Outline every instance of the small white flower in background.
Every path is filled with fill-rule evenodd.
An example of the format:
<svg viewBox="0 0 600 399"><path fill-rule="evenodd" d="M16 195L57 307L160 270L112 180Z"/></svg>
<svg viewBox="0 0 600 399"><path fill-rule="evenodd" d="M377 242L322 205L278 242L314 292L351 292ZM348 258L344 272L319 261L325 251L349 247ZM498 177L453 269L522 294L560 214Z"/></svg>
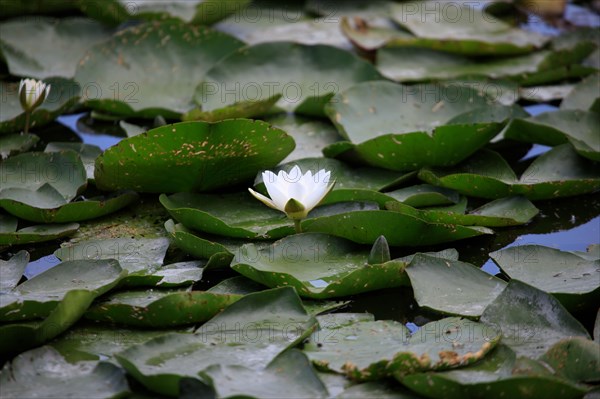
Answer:
<svg viewBox="0 0 600 399"><path fill-rule="evenodd" d="M19 97L22 108L27 112L31 112L42 104L48 95L50 90L50 85L34 79L24 79L20 81L19 90Z"/></svg>
<svg viewBox="0 0 600 399"><path fill-rule="evenodd" d="M336 182L329 183L331 172L323 169L318 171L314 176L310 170L302 175L301 169L296 165L288 173L281 171L276 175L270 171L263 172L262 178L271 199L249 188L250 193L255 197L271 208L279 210L287 214L288 218L295 220L304 219L311 210L320 203L325 196L329 193Z"/></svg>

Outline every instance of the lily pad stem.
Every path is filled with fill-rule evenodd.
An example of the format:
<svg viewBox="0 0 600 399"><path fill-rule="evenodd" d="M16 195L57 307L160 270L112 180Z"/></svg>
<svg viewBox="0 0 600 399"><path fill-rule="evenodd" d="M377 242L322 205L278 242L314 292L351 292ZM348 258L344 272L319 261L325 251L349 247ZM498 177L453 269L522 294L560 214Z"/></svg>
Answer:
<svg viewBox="0 0 600 399"><path fill-rule="evenodd" d="M30 119L31 112L29 111L25 111L25 121L24 134L28 134L29 129Z"/></svg>
<svg viewBox="0 0 600 399"><path fill-rule="evenodd" d="M294 219L294 226L297 234L302 233L301 223L301 219Z"/></svg>

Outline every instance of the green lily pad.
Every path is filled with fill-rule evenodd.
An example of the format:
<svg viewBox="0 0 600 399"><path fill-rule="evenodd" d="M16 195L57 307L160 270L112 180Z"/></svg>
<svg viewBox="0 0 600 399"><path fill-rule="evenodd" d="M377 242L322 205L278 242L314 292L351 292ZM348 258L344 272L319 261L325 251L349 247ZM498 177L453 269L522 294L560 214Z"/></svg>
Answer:
<svg viewBox="0 0 600 399"><path fill-rule="evenodd" d="M122 140L116 145L105 151L96 161L95 177L98 188L105 190L114 190L128 188L144 192L154 192L207 191L240 183L253 178L259 170L272 167L285 158L294 147L293 139L281 130L271 127L264 122L239 119L215 123L197 122L185 122L159 127L137 136Z"/></svg>
<svg viewBox="0 0 600 399"><path fill-rule="evenodd" d="M173 19L193 24L211 24L234 12L242 10L250 2L247 0L229 0L225 1L205 0L194 0L182 2L178 1L165 1L161 2L145 1L134 3L123 0L107 0L99 3L93 0L83 0L78 3L80 9L87 15L104 23L115 26L130 20L156 20L161 21Z"/></svg>
<svg viewBox="0 0 600 399"><path fill-rule="evenodd" d="M398 383L394 383L393 380L382 380L380 381L372 381L358 384L354 384L349 387L344 389L340 394L334 397L341 399L354 399L358 398L365 399L418 399L420 398Z"/></svg>
<svg viewBox="0 0 600 399"><path fill-rule="evenodd" d="M432 8L421 2L407 2L394 5L390 8L392 20L418 37L438 41L437 48L443 49L450 48L460 48L463 53L475 55L493 54L502 55L527 53L543 46L549 38L537 33L516 28L487 13L485 9L481 10L474 7L454 3L447 7L440 6Z"/></svg>
<svg viewBox="0 0 600 399"><path fill-rule="evenodd" d="M49 142L44 151L47 152L57 152L65 150L72 150L79 154L84 166L88 180L94 180L94 166L96 158L102 154L102 150L98 146L89 144L64 142Z"/></svg>
<svg viewBox="0 0 600 399"><path fill-rule="evenodd" d="M179 262L167 265L164 265L160 268L152 273L152 276L157 277L162 277L160 281L156 285L157 287L166 288L170 288L182 286L190 286L194 283L201 280L205 267L205 262L201 261L187 261L185 262Z"/></svg>
<svg viewBox="0 0 600 399"><path fill-rule="evenodd" d="M485 272L473 265L468 263L419 254L414 258L405 270L413 287L415 299L420 306L447 314L471 317L479 317L487 306L507 287L504 281Z"/></svg>
<svg viewBox="0 0 600 399"><path fill-rule="evenodd" d="M500 334L482 324L458 318L447 318L437 321L428 323L411 336L408 329L401 323L394 321L361 321L345 325L330 326L327 339L322 339L325 332L322 325L320 331L314 333L305 346L304 351L317 367L330 371L341 373L355 380L362 381L375 380L390 376L398 378L414 373L430 370L441 370L463 366L470 364L484 357L499 342Z"/></svg>
<svg viewBox="0 0 600 399"><path fill-rule="evenodd" d="M600 298L600 260L588 260L574 254L547 247L536 245L524 245L520 246L514 246L490 253L492 260L510 277L518 280L551 294L561 302L564 306L573 311L588 304L597 303Z"/></svg>
<svg viewBox="0 0 600 399"><path fill-rule="evenodd" d="M185 379L180 382L181 389L180 398L197 398L202 389L213 389L217 397L222 398L245 397L257 398L274 397L295 397L326 398L328 393L326 388L312 368L310 362L302 352L296 349L290 349L277 356L267 367L261 370L255 370L247 367L234 365L214 365L201 372L200 376L207 384L202 383L197 379Z"/></svg>
<svg viewBox="0 0 600 399"><path fill-rule="evenodd" d="M519 98L526 101L544 103L558 100L562 100L572 92L574 85L570 84L556 84L556 85L525 87L523 87L518 89Z"/></svg>
<svg viewBox="0 0 600 399"><path fill-rule="evenodd" d="M446 85L434 84L411 86L401 85L386 81L376 81L357 84L335 95L326 107L326 113L344 137L355 144L362 143L376 137L393 133L431 132L434 128L445 124L457 115L493 104L491 100L475 89L462 85Z"/></svg>
<svg viewBox="0 0 600 399"><path fill-rule="evenodd" d="M0 192L0 204L6 211L23 219L35 222L46 223L64 223L87 220L107 215L115 212L137 201L139 198L138 194L130 190L115 193L104 196L88 198L84 200L71 202L55 207L55 203L49 202L43 203L40 201L34 204L29 204L25 201L31 201L31 194L33 193L40 198L44 198L40 194L45 191L49 186L44 186L35 191L15 189ZM55 191L51 190L46 190L49 194L51 199L54 195Z"/></svg>
<svg viewBox="0 0 600 399"><path fill-rule="evenodd" d="M65 224L50 224L29 226L18 230L8 231L0 231L0 245L15 245L28 244L49 241L68 236L73 234L79 230L79 223L67 223Z"/></svg>
<svg viewBox="0 0 600 399"><path fill-rule="evenodd" d="M568 337L582 337L589 338L586 329L551 295L517 280L513 279L504 290L491 304L487 306L480 319L481 322L502 330L502 341L519 355L530 357L535 359L544 353L557 342Z"/></svg>
<svg viewBox="0 0 600 399"><path fill-rule="evenodd" d="M356 211L303 220L302 225L303 231L325 233L348 239L355 242L365 244L372 244L380 236L384 236L391 246L409 246L432 245L493 233L490 229L478 226L465 226L442 223L432 223L414 216L397 212L377 210L358 210Z"/></svg>
<svg viewBox="0 0 600 399"><path fill-rule="evenodd" d="M457 204L460 200L459 194L452 190L441 187L434 186L426 184L419 184L384 193L395 200L407 205L415 208Z"/></svg>
<svg viewBox="0 0 600 399"><path fill-rule="evenodd" d="M209 111L203 111L201 107L194 108L181 116L182 121L194 121L194 120L210 122L216 122L228 119L239 118L254 118L269 114L274 105L281 99L282 94L276 94L263 100L253 101L255 100L242 101L220 108Z"/></svg>
<svg viewBox="0 0 600 399"><path fill-rule="evenodd" d="M36 129L46 125L54 121L57 117L71 109L79 101L80 91L80 86L72 80L61 78L49 78L44 80L45 83L50 84L51 88L49 93L44 102L32 112L30 119L30 129ZM18 133L24 130L26 122L26 116L20 104L18 90L19 82L0 82L0 135L12 133Z"/></svg>
<svg viewBox="0 0 600 399"><path fill-rule="evenodd" d="M0 325L0 333L3 339L0 342L0 355L15 354L42 344L49 341L58 336L67 330L78 321L92 302L94 298L90 291L84 290L71 290L66 293L61 301L57 304L43 321L34 320L36 321L5 323Z"/></svg>
<svg viewBox="0 0 600 399"><path fill-rule="evenodd" d="M114 398L126 395L130 392L124 370L112 364L104 362L83 362L75 364L68 363L55 349L45 346L21 354L5 365L0 373L0 384L2 385L3 397L10 398L29 398L40 397L71 398L79 396L84 392L87 397L100 398Z"/></svg>
<svg viewBox="0 0 600 399"><path fill-rule="evenodd" d="M577 84L575 86L571 92L564 98L560 105L561 110L573 109L586 110L596 112L600 112L600 74L596 73L589 76Z"/></svg>
<svg viewBox="0 0 600 399"><path fill-rule="evenodd" d="M598 118L598 113L578 110L558 110L558 111L543 113L527 119L513 119L504 132L504 138L553 146L569 142L573 145L578 154L595 161L600 161L600 129L597 122Z"/></svg>
<svg viewBox="0 0 600 399"><path fill-rule="evenodd" d="M524 397L538 399L551 397L572 398L579 398L585 392L584 388L563 379L557 378L543 364L528 358L517 358L514 352L506 346L501 344L493 351L478 363L461 369L432 373L419 373L406 376L401 379L402 384L417 393L426 397L442 397L450 399L459 399L467 397L500 399L510 397Z"/></svg>
<svg viewBox="0 0 600 399"><path fill-rule="evenodd" d="M77 154L71 151L53 153L31 152L18 155L3 161L0 170L0 179L2 183L0 190L0 199L10 199L12 195L27 194L23 199L28 204L35 205L62 205L70 201L86 188L87 182L83 165L81 160Z"/></svg>
<svg viewBox="0 0 600 399"><path fill-rule="evenodd" d="M168 240L164 238L147 239L139 238L134 239L124 238L118 238L116 239L88 240L79 242L73 245L67 245L55 251L55 256L64 261L81 260L115 259L119 261L120 265L125 268L131 273L143 269L161 266L169 244Z"/></svg>
<svg viewBox="0 0 600 399"><path fill-rule="evenodd" d="M75 291L88 292L92 299L105 293L116 286L126 273L121 268L116 260L100 261L81 261L63 262L54 267L49 269L22 283L0 297L0 320L4 322L22 321L43 318L47 317L69 291Z"/></svg>
<svg viewBox="0 0 600 399"><path fill-rule="evenodd" d="M317 233L306 233L289 236L276 242L269 247L258 250L254 244L248 244L240 248L231 266L237 272L261 284L271 287L293 286L302 297L321 299L352 295L379 289L407 285L407 279L403 272L407 263L393 260L377 263L368 263L369 253L365 250L357 250L354 243L344 239Z"/></svg>
<svg viewBox="0 0 600 399"><path fill-rule="evenodd" d="M219 294L211 292L195 291L152 290L121 291L105 297L87 310L84 317L99 322L115 323L126 326L148 328L163 328L200 323L208 320L239 299L242 296L234 295Z"/></svg>
<svg viewBox="0 0 600 399"><path fill-rule="evenodd" d="M133 345L141 344L159 336L165 335L175 330L164 330L130 329L122 328L112 325L101 324L90 322L80 321L66 332L49 343L48 345L59 351L62 356L71 363L73 363L84 360L98 360L102 359L118 365L118 362L114 359L113 355L118 352L122 351Z"/></svg>
<svg viewBox="0 0 600 399"><path fill-rule="evenodd" d="M0 24L0 52L7 64L9 72L13 75L41 79L58 76L68 78L72 78L75 74L76 66L89 47L110 37L113 31L95 21L78 17L71 17L59 19L39 16L35 18L22 18L6 21Z"/></svg>
<svg viewBox="0 0 600 399"><path fill-rule="evenodd" d="M531 200L539 200L578 195L595 191L600 188L600 176L596 173L594 163L578 156L569 144L563 144L555 147L537 158L522 174L519 180L510 167L500 155L492 151L482 150L462 163L453 168L443 170L423 168L418 174L421 179L431 184L453 189L464 195L493 199L517 195L522 195Z"/></svg>
<svg viewBox="0 0 600 399"><path fill-rule="evenodd" d="M152 340L144 344L131 347L123 352L115 355L123 367L137 380L150 390L164 395L175 396L179 395L179 383L183 377L196 378L198 373L214 365L228 366L237 365L257 370L264 369L278 354L302 341L316 326L316 319L312 316L307 315L294 289L286 287L246 295L221 313L206 323L194 334L173 333Z"/></svg>
<svg viewBox="0 0 600 399"><path fill-rule="evenodd" d="M467 214L449 211L445 209L431 209L419 210L400 202L388 202L385 204L387 209L392 211L414 216L432 223L447 223L468 226L478 226L497 227L521 225L527 223L538 214L539 210L527 199L521 196L517 196L498 199L490 202L476 209L471 211Z"/></svg>
<svg viewBox="0 0 600 399"><path fill-rule="evenodd" d="M380 79L381 76L370 63L336 47L321 45L308 46L290 42L273 42L240 48L223 59L207 72L205 79L196 89L195 100L201 107L203 111L213 111L239 102L252 101L262 101L276 94L281 94L283 98L276 104L285 110L307 115L322 116L324 104L336 93L356 83L363 81ZM269 60L269 70L263 67L265 60ZM335 69L335 79L330 75Z"/></svg>
<svg viewBox="0 0 600 399"><path fill-rule="evenodd" d="M556 375L569 380L577 382L596 382L600 381L600 344L588 339L577 337L575 338L570 338L560 341L550 348L540 359L554 369Z"/></svg>
<svg viewBox="0 0 600 399"><path fill-rule="evenodd" d="M33 147L39 141L39 137L35 135L21 133L23 134L12 134L4 136L0 136L0 160L27 151Z"/></svg>
<svg viewBox="0 0 600 399"><path fill-rule="evenodd" d="M256 292L263 291L266 287L252 280L240 275L233 277L223 280L209 289L208 292L219 293L224 294L245 295ZM310 314L314 313L308 312Z"/></svg>
<svg viewBox="0 0 600 399"><path fill-rule="evenodd" d="M286 163L299 160L305 158L311 158L322 157L322 150L327 146L336 142L341 139L337 131L331 124L319 120L306 118L299 116L287 114L283 115L266 118L265 121L284 131L293 138L296 144L295 148L281 163Z"/></svg>
<svg viewBox="0 0 600 399"><path fill-rule="evenodd" d="M278 238L294 233L291 221L281 212L268 208L261 203L252 199L249 193L223 194L224 195L205 194L178 193L170 196L162 195L158 198L172 217L181 222L187 227L213 234L217 234L235 238Z"/></svg>
<svg viewBox="0 0 600 399"><path fill-rule="evenodd" d="M571 77L588 76L595 69L577 64L595 48L587 43L582 45L584 51L567 49L562 51L542 50L529 54L478 61L459 55L446 53L434 50L419 48L408 48L400 47L379 49L377 53L377 66L382 75L392 80L400 82L417 82L429 80L449 80L471 75L479 75L495 79L502 78L512 80L525 85L540 85L559 81Z"/></svg>
<svg viewBox="0 0 600 399"><path fill-rule="evenodd" d="M326 156L346 160L354 159L362 164L397 171L411 171L427 166L449 166L457 164L486 144L499 133L502 125L497 123L477 123L475 124L466 124L446 125L435 128L431 134L424 132L417 132L398 134L388 134L376 137L359 144L353 144L349 142L339 142L326 147L323 151Z"/></svg>
<svg viewBox="0 0 600 399"><path fill-rule="evenodd" d="M0 274L2 277L0 280L0 292L6 292L11 290L16 287L21 278L26 267L29 262L30 256L27 251L21 250L14 255L8 260L0 260Z"/></svg>
<svg viewBox="0 0 600 399"><path fill-rule="evenodd" d="M189 25L174 21L166 21L159 23L147 23L122 30L108 40L91 47L78 65L75 76L82 88L82 95L87 105L98 111L126 117L139 117L152 118L158 115L171 118L178 118L193 107L192 99L195 85L203 79L207 71L220 59L244 44L228 35L202 27Z"/></svg>

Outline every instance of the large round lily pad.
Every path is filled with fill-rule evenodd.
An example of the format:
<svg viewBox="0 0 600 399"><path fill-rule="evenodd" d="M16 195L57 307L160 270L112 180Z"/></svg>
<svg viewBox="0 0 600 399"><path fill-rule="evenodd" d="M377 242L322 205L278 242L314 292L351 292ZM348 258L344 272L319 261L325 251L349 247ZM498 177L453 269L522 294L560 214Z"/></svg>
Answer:
<svg viewBox="0 0 600 399"><path fill-rule="evenodd" d="M591 161L580 157L569 144L562 144L539 156L518 178L505 160L497 153L487 150L480 151L462 163L452 168L444 169L432 169L424 168L418 173L421 179L431 184L453 189L465 195L492 199L505 197L513 195L522 195L531 200L537 200L578 195L595 191L600 188L600 176L596 171L596 165Z"/></svg>
<svg viewBox="0 0 600 399"><path fill-rule="evenodd" d="M290 236L276 242L272 246L259 250L251 243L240 248L231 266L234 270L255 281L270 287L293 286L301 296L318 299L351 295L374 290L408 284L403 271L407 262L389 260L379 263L368 262L369 254L368 249L357 249L353 243L345 239L317 233L304 233Z"/></svg>
<svg viewBox="0 0 600 399"><path fill-rule="evenodd" d="M75 74L75 70L79 61L83 56L88 48L97 43L110 37L112 30L95 21L79 17L71 17L59 19L40 16L34 18L22 18L6 21L0 24L0 52L7 64L9 71L12 75L42 79L50 77L59 77L72 78Z"/></svg>
<svg viewBox="0 0 600 399"><path fill-rule="evenodd" d="M203 79L206 72L221 58L243 45L240 41L228 35L205 28L172 21L160 22L151 22L120 31L110 39L91 48L79 64L75 76L82 88L82 95L87 105L98 111L128 117L132 116L153 117L159 115L176 118L193 107L192 99L195 86Z"/></svg>
<svg viewBox="0 0 600 399"><path fill-rule="evenodd" d="M200 122L185 122L163 126L124 140L104 152L96 161L95 177L98 188L106 190L114 190L128 188L143 192L155 192L207 191L240 183L253 178L259 170L272 167L285 158L294 147L293 139L284 132L263 122L242 119L214 123Z"/></svg>
<svg viewBox="0 0 600 399"><path fill-rule="evenodd" d="M253 101L263 101L276 94L281 94L283 98L276 104L281 108L303 114L322 116L324 104L335 94L358 82L381 79L380 75L371 64L339 48L323 45L308 46L290 42L274 42L245 47L237 50L222 60L207 72L205 80L196 88L195 101L201 106L203 111L211 111L240 102ZM269 62L269 68L264 67L265 62Z"/></svg>

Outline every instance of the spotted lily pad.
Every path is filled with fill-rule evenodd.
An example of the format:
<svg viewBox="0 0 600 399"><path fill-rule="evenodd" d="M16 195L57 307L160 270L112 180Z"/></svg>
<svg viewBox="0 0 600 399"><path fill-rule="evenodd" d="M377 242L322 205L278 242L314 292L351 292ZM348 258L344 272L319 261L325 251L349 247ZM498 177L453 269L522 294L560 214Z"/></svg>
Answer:
<svg viewBox="0 0 600 399"><path fill-rule="evenodd" d="M237 272L257 282L270 287L293 286L301 296L319 299L351 295L379 289L407 285L407 280L403 271L407 263L388 259L379 263L368 262L369 252L365 249L356 249L354 244L348 240L319 233L304 233L290 236L276 242L269 247L258 250L253 243L240 248L231 266Z"/></svg>
<svg viewBox="0 0 600 399"><path fill-rule="evenodd" d="M243 43L228 35L202 27L189 25L174 21L167 21L160 23L150 22L120 31L110 39L94 46L87 52L77 67L75 78L82 87L82 96L87 105L98 111L126 117L136 116L150 118L160 115L164 117L176 118L193 107L192 100L195 85L203 79L207 71L221 58L243 45Z"/></svg>
<svg viewBox="0 0 600 399"><path fill-rule="evenodd" d="M513 279L499 296L490 304L485 309L480 319L481 322L502 330L502 341L519 355L535 358L539 357L558 341L568 337L582 337L589 338L588 332L554 297L538 289L517 280Z"/></svg>
<svg viewBox="0 0 600 399"><path fill-rule="evenodd" d="M458 318L448 318L428 323L411 336L409 330L401 323L394 321L358 321L348 325L328 326L328 338L324 339L323 325L321 331L315 332L303 350L318 368L345 374L350 378L361 381L375 380L390 376L398 378L415 373L430 370L443 370L468 365L484 357L499 342L500 334L492 329L488 329L482 324Z"/></svg>
<svg viewBox="0 0 600 399"><path fill-rule="evenodd" d="M323 116L323 106L334 94L343 90L355 83L363 81L380 79L381 76L370 63L357 57L346 51L331 46L321 45L308 46L290 42L274 42L245 47L237 50L223 59L208 72L204 80L196 89L195 100L201 107L203 111L211 111L241 102L266 100L276 94L281 94L282 98L276 105L288 111L295 110L296 113L319 116ZM262 67L266 59L270 66L268 70Z"/></svg>
<svg viewBox="0 0 600 399"><path fill-rule="evenodd" d="M517 178L512 169L500 155L492 151L482 150L459 165L455 167L442 170L424 168L418 173L421 179L431 184L453 189L465 195L492 199L505 197L513 195L522 195L531 200L537 200L578 195L595 191L600 188L600 175L596 174L594 163L584 158L579 157L569 144L563 144L555 147L546 153L540 156Z"/></svg>
<svg viewBox="0 0 600 399"><path fill-rule="evenodd" d="M557 396L563 398L579 398L586 391L583 387L553 375L551 371L541 363L529 358L517 357L511 349L501 344L493 351L478 363L461 369L432 373L418 373L406 376L401 379L402 384L419 394L429 397L442 397L452 399L458 399L468 397L498 399L508 397L513 397L544 398Z"/></svg>
<svg viewBox="0 0 600 399"><path fill-rule="evenodd" d="M50 123L62 114L69 110L79 101L80 91L80 86L72 80L63 78L49 78L44 80L45 83L50 84L51 88L49 93L44 102L32 112L30 120L30 130L34 130ZM12 133L19 133L24 130L26 122L26 116L20 104L18 90L19 82L0 82L0 135Z"/></svg>
<svg viewBox="0 0 600 399"><path fill-rule="evenodd" d="M568 309L572 310L596 303L600 300L600 260L589 260L568 252L564 252L553 248L536 245L522 245L507 248L491 253L490 257L509 277L519 280L551 294L561 302Z"/></svg>
<svg viewBox="0 0 600 399"><path fill-rule="evenodd" d="M127 326L149 328L164 328L183 325L195 324L207 321L240 298L242 296L236 295L217 294L212 292L179 290L154 290L135 290L119 292L104 297L86 311L85 316L88 319L101 322L115 323Z"/></svg>
<svg viewBox="0 0 600 399"><path fill-rule="evenodd" d="M22 18L9 20L0 24L0 52L7 64L9 71L12 75L42 79L59 76L66 78L73 78L77 64L89 47L110 37L112 30L95 21L79 17L70 17L59 19L39 16L35 18Z"/></svg>
<svg viewBox="0 0 600 399"><path fill-rule="evenodd" d="M473 265L455 260L446 259L424 254L420 254L415 256L405 270L413 287L415 299L419 305L442 313L470 317L479 317L487 306L499 295L506 286L504 281L485 272Z"/></svg>
<svg viewBox="0 0 600 399"><path fill-rule="evenodd" d="M106 190L114 190L128 188L143 192L154 192L207 191L240 183L253 178L259 170L274 166L289 154L294 147L293 139L284 132L260 121L238 119L215 123L197 122L185 122L163 126L121 141L104 152L96 161L95 177L98 188Z"/></svg>
<svg viewBox="0 0 600 399"><path fill-rule="evenodd" d="M594 161L600 161L600 129L597 122L599 115L595 112L589 112L578 110L560 110L552 112L544 113L525 119L513 119L503 134L505 138L553 146L569 142L575 149L578 154Z"/></svg>
<svg viewBox="0 0 600 399"><path fill-rule="evenodd" d="M552 367L557 375L572 381L579 382L586 382L590 383L600 381L600 344L588 339L578 337L573 338L568 338L558 342L539 359Z"/></svg>
<svg viewBox="0 0 600 399"><path fill-rule="evenodd" d="M262 370L279 354L288 348L297 345L316 327L316 319L306 313L294 289L287 287L248 294L206 323L193 334L172 333L129 348L115 356L128 373L150 390L164 395L175 396L179 394L179 383L183 377L196 378L198 373L214 365L228 366L235 365L246 367L255 370Z"/></svg>
<svg viewBox="0 0 600 399"><path fill-rule="evenodd" d="M20 354L4 366L0 373L0 383L2 387L3 397L10 398L58 397L67 398L80 396L83 391L87 396L95 398L111 398L120 397L130 393L126 377L122 369L112 364L104 362L84 362L71 364L53 348L45 346Z"/></svg>

